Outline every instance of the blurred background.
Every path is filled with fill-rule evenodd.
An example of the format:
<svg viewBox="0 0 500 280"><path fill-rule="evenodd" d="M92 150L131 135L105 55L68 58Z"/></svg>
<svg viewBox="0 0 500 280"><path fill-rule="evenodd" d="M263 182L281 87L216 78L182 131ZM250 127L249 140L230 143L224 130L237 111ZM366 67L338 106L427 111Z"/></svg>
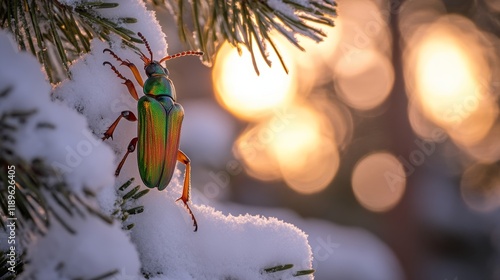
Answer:
<svg viewBox="0 0 500 280"><path fill-rule="evenodd" d="M335 28L325 29L329 37L322 43L300 40L307 52L301 52L280 38L276 39L289 70L287 75L271 50L272 68L259 61L260 77L255 72L248 52L239 55L236 49L223 44L212 68L205 67L196 58L168 61L171 79L175 82L179 100L186 112L181 145L193 162L193 199L200 203L221 205L224 212L236 214L247 212L273 216L295 224L308 234L315 258L316 279L364 280L381 279L454 279L500 279L500 129L498 95L500 91L499 58L500 0L341 0ZM166 10L157 7L158 17L168 37L169 53L185 50L178 40L175 23Z"/></svg>

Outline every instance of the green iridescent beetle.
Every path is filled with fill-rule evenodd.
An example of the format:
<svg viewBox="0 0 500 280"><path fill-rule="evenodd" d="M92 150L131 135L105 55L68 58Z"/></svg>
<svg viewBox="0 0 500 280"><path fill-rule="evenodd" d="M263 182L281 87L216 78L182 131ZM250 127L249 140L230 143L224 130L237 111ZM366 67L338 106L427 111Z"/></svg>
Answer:
<svg viewBox="0 0 500 280"><path fill-rule="evenodd" d="M120 58L111 50L105 48L104 52L108 52L123 65L127 66L132 72L137 81L143 88L144 96L139 98L133 83L122 75L110 62L106 61L102 65L109 65L119 78L123 79L131 96L138 101L137 109L138 113L138 118L130 111L123 111L107 130L102 138L104 140L111 138L116 127L122 118L131 121L138 121L138 136L132 139L129 144L126 153L120 162L115 172L115 176L118 176L127 156L137 148L138 165L141 178L145 185L150 188L165 189L172 177L176 166L176 162L180 161L186 165L182 196L177 200L182 200L193 220L195 231L197 231L197 222L188 204L191 184L190 175L191 171L190 160L179 148L180 134L184 113L182 106L176 102L176 94L173 82L168 78L169 73L167 69L160 64L166 60L189 55L202 56L203 52L187 51L165 57L158 61L154 61L150 46L141 33L137 35L143 40L150 55L150 59L139 51L139 55L144 62L144 69L148 78L144 82L136 66L129 61L125 61Z"/></svg>

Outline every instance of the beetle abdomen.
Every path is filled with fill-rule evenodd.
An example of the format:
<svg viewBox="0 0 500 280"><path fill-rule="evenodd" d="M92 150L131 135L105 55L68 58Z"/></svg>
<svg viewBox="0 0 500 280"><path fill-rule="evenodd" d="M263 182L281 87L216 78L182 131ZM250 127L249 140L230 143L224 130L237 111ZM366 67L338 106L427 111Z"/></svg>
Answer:
<svg viewBox="0 0 500 280"><path fill-rule="evenodd" d="M139 171L142 180L147 187L163 190L167 186L171 179L175 169L179 147L180 133L181 126L184 114L182 107L167 96L143 96L138 103L138 146L137 150Z"/></svg>

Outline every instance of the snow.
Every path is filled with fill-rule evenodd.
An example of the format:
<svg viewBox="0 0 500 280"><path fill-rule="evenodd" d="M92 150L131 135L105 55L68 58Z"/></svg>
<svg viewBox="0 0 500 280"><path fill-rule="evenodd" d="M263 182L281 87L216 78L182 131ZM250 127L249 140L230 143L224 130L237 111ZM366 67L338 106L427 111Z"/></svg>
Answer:
<svg viewBox="0 0 500 280"><path fill-rule="evenodd" d="M282 279L291 279L294 271L311 269L312 252L307 242L307 235L293 225L274 218L265 218L260 216L244 215L233 216L225 215L211 207L196 204L192 208L198 222L199 228L198 232L193 232L192 222L187 211L181 203L172 203L181 195L181 187L178 175L170 184L167 191L161 191L154 190L140 200L140 204L145 205L145 211L139 215L135 215L128 219L136 225L131 231L132 240L137 246L143 265L143 270L153 275L159 272L158 279L275 279L270 277L278 276ZM281 272L277 272L272 275L262 272L264 268L268 268L286 264L293 264L294 268ZM313 279L309 276L303 276L298 279Z"/></svg>
<svg viewBox="0 0 500 280"><path fill-rule="evenodd" d="M25 270L18 278L23 279L88 279L106 274L115 271L119 274L126 275L135 275L135 279L139 279L140 264L138 255L133 244L116 222L111 226L96 218L77 219L66 217L66 220L71 220L70 226L78 233L74 235L69 233L57 223L53 223L48 233L29 249L27 259L31 261L26 265Z"/></svg>
<svg viewBox="0 0 500 280"><path fill-rule="evenodd" d="M269 0L265 3L276 12L278 12L293 20L298 21L300 21L299 17L295 14L295 11L290 4L286 4L281 0ZM310 3L301 3L306 7L311 7Z"/></svg>
<svg viewBox="0 0 500 280"><path fill-rule="evenodd" d="M118 221L110 225L93 215L67 218L77 234L70 234L54 222L46 235L38 238L29 244L25 271L19 279L89 279L111 271L119 271L112 279L144 279L142 272L154 279L313 279L312 275L293 277L293 273L311 268L312 252L305 233L293 225L274 218L248 215L224 215L213 207L190 203L200 229L195 233L189 214L181 202L174 202L181 194L183 173L179 169L165 191L152 190L137 201L128 202L130 207L144 205L144 212L132 216L126 221L136 223L131 231L122 230ZM85 187L91 189L98 194L99 207L108 215L114 210L119 199L116 188L132 176L140 183L135 153L130 155L117 179L113 176L117 163L122 157L130 140L136 135L136 124L122 120L111 139L102 142L99 138L123 110L130 110L136 113L136 103L128 93L123 83L103 61L110 61L125 76L133 81L139 94L141 90L127 67L121 66L109 53L103 53L104 48L111 48L118 56L131 61L142 71L143 62L132 50L121 47L120 39L114 36L110 45L97 40L91 42L91 51L73 63L70 68L72 79L63 81L53 89L52 101L49 94L51 89L46 81L35 58L25 53L15 53L6 35L0 35L0 85L13 84L15 89L0 103L0 112L7 112L13 108L26 110L36 108L38 112L13 135L17 141L13 149L28 161L40 158L58 168L71 190L80 195ZM157 61L166 55L167 43L153 13L147 11L142 0L121 1L118 8L98 10L101 15L108 18L133 17L138 19L138 23L126 25L133 31L140 31L146 37ZM279 272L267 273L263 269L292 263L294 268ZM38 122L51 122L55 129L36 129ZM75 4L81 1L64 1L68 4Z"/></svg>
<svg viewBox="0 0 500 280"><path fill-rule="evenodd" d="M50 98L50 86L46 81L35 58L26 53L15 53L14 43L1 31L0 52L0 83L2 90L11 85L13 89L0 103L0 112L9 113L15 110L26 111L37 111L11 135L16 140L11 148L26 161L30 162L35 159L43 159L45 163L53 167L61 172L65 180L75 191L80 192L85 188L95 191L114 184L114 178L109 172L114 166L114 156L111 150L88 131L86 119L66 106L57 102L52 102ZM51 124L55 128L38 128L39 123Z"/></svg>
<svg viewBox="0 0 500 280"><path fill-rule="evenodd" d="M10 135L15 141L10 148L23 159L29 162L37 158L60 170L68 186L74 193L82 195L83 187L97 192L102 189L112 187L114 182L112 171L114 167L114 153L88 131L86 119L67 106L50 100L50 85L46 82L36 59L28 53L16 53L12 37L0 30L0 87L12 86L12 91L0 101L0 115L18 110L37 111L21 125L17 125L18 129ZM27 249L27 259L31 260L25 267L25 272L18 278L27 280L32 274L37 279L71 279L83 277L94 277L113 270L122 270L126 267L128 271L138 274L140 266L138 255L132 243L116 222L112 226L97 217L91 215L81 219L75 217L65 217L71 228L77 230L78 234L72 235L56 222L52 222L48 231L44 236L34 240ZM38 123L50 123L54 128L38 128Z"/></svg>
<svg viewBox="0 0 500 280"><path fill-rule="evenodd" d="M316 270L315 279L389 280L397 280L404 279L403 271L396 257L387 245L382 242L374 235L363 229L337 225L330 222L318 219L304 219L289 210L276 208L254 207L228 203L213 203L225 213L258 213L262 215L273 216L307 230L308 238L314 257L312 267Z"/></svg>

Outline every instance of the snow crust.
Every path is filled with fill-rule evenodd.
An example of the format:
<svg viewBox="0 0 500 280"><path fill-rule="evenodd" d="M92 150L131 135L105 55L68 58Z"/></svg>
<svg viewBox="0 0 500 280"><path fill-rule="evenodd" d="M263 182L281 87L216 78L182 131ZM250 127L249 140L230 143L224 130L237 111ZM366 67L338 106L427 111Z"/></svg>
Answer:
<svg viewBox="0 0 500 280"><path fill-rule="evenodd" d="M244 206L230 203L214 204L224 213L246 213L273 216L307 230L308 240L313 252L313 267L316 271L315 278L319 279L394 280L404 279L403 270L397 258L388 246L373 234L361 228L337 225L328 221L317 219L304 219L288 209Z"/></svg>
<svg viewBox="0 0 500 280"><path fill-rule="evenodd" d="M168 187L168 191L161 191L154 190L144 197L140 203L145 205L145 211L129 219L137 225L131 230L131 236L139 251L144 271L158 276L154 279L278 279L312 279L312 276L291 277L294 272L311 268L312 253L307 241L307 235L293 225L274 218L267 218L257 215L237 215L223 214L211 207L203 205L193 205L192 209L198 222L199 228L198 232L193 232L192 221L182 203L173 203L181 194L180 180L182 176L179 171ZM263 273L263 269L285 264L294 264L292 269L271 274Z"/></svg>

